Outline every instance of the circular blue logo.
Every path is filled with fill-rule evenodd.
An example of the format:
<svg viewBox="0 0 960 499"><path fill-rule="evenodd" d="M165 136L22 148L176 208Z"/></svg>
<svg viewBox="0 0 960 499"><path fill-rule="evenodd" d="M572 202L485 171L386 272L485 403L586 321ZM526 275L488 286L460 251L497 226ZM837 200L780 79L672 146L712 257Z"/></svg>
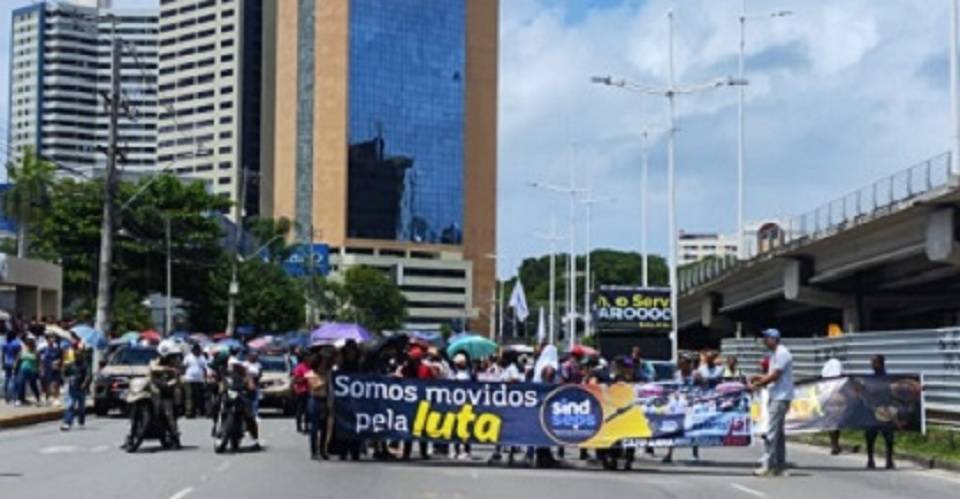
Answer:
<svg viewBox="0 0 960 499"><path fill-rule="evenodd" d="M546 396L541 409L541 424L547 435L559 444L574 445L587 441L598 433L603 423L603 410L599 400L590 391L575 385L561 386Z"/></svg>

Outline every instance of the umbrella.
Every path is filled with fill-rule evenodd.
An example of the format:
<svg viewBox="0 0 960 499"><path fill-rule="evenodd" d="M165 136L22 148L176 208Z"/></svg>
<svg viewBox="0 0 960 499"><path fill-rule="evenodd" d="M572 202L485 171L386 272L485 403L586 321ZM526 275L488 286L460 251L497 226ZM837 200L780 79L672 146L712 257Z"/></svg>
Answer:
<svg viewBox="0 0 960 499"><path fill-rule="evenodd" d="M583 345L574 345L574 347L568 352L572 355L576 355L588 357L600 357L599 351L591 347Z"/></svg>
<svg viewBox="0 0 960 499"><path fill-rule="evenodd" d="M45 326L45 334L52 334L62 339L68 340L72 339L70 332L54 324L50 324Z"/></svg>
<svg viewBox="0 0 960 499"><path fill-rule="evenodd" d="M247 346L252 349L257 350L262 349L274 341L272 336L264 336L262 337L255 338L247 342Z"/></svg>
<svg viewBox="0 0 960 499"><path fill-rule="evenodd" d="M502 349L506 352L511 352L519 354L534 354L534 347L529 345L523 344L512 344L510 345L505 345Z"/></svg>
<svg viewBox="0 0 960 499"><path fill-rule="evenodd" d="M434 346L438 348L443 348L446 343L442 335L439 331L413 331L409 333L410 340L422 343L428 346Z"/></svg>
<svg viewBox="0 0 960 499"><path fill-rule="evenodd" d="M173 338L177 339L177 338L181 339L185 341L192 341L192 338L190 337L190 333L185 331L178 331L170 334L170 337Z"/></svg>
<svg viewBox="0 0 960 499"><path fill-rule="evenodd" d="M296 332L285 335L282 340L287 346L291 348L298 347L307 347L309 343L309 335L305 332Z"/></svg>
<svg viewBox="0 0 960 499"><path fill-rule="evenodd" d="M448 346L447 351L448 356L452 357L457 353L465 353L472 359L477 359L491 356L497 351L498 345L493 341L484 337L473 335L464 336L453 342Z"/></svg>
<svg viewBox="0 0 960 499"><path fill-rule="evenodd" d="M233 338L225 338L217 342L217 346L224 346L228 348L233 348L235 347L240 348L244 347L243 343L237 339Z"/></svg>
<svg viewBox="0 0 960 499"><path fill-rule="evenodd" d="M71 330L81 338L83 342L93 348L102 349L108 345L106 338L103 333L88 325L84 324L79 324L74 326Z"/></svg>
<svg viewBox="0 0 960 499"><path fill-rule="evenodd" d="M190 340L198 344L203 345L207 344L212 343L212 340L206 335L202 333L195 333L190 335Z"/></svg>
<svg viewBox="0 0 960 499"><path fill-rule="evenodd" d="M140 333L134 331L130 331L125 333L118 339L129 343L135 343L139 341L140 337Z"/></svg>
<svg viewBox="0 0 960 499"><path fill-rule="evenodd" d="M140 338L148 341L158 343L161 341L162 337L157 331L153 330L148 330L140 333Z"/></svg>
<svg viewBox="0 0 960 499"><path fill-rule="evenodd" d="M371 333L358 324L338 323L327 323L311 333L310 338L310 345L330 343L334 343L339 340L346 341L351 339L359 343L363 343L372 340L374 337Z"/></svg>

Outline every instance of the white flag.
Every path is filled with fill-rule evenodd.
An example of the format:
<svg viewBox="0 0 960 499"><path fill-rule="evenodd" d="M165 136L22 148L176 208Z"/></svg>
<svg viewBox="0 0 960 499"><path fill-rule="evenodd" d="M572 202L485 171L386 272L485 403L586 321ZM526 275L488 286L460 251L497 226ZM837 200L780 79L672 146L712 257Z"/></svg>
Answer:
<svg viewBox="0 0 960 499"><path fill-rule="evenodd" d="M529 314L529 312L522 284L518 278L517 282L512 292L508 305L514 309L516 316L521 322L526 320Z"/></svg>
<svg viewBox="0 0 960 499"><path fill-rule="evenodd" d="M546 339L547 331L544 313L544 309L541 305L539 308L539 313L537 335L537 345L542 344Z"/></svg>

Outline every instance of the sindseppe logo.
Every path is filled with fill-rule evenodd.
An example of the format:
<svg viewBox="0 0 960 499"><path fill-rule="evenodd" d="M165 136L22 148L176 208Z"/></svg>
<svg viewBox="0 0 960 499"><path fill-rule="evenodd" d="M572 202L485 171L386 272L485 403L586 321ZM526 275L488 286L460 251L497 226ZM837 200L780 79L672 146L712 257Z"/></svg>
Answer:
<svg viewBox="0 0 960 499"><path fill-rule="evenodd" d="M571 385L558 388L549 394L545 399L541 409L541 424L547 435L559 444L575 445L587 441L598 433L603 423L603 409L598 399L589 391L581 387Z"/></svg>

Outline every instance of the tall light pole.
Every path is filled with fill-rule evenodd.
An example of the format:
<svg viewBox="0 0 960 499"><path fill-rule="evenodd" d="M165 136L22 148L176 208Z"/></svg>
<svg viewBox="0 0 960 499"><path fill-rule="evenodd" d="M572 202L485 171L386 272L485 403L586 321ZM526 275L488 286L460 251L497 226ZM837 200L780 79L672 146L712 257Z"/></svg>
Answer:
<svg viewBox="0 0 960 499"><path fill-rule="evenodd" d="M593 198L592 181L593 172L591 163L587 170L586 193L585 198L581 200L585 207L585 243L586 247L585 252L585 276L583 297L584 337L588 337L592 336L591 330L592 322L591 304L590 300L592 288L591 283L591 263L592 241L591 227L592 223L592 208L594 204L609 202L613 201L613 198L606 197L602 198Z"/></svg>
<svg viewBox="0 0 960 499"><path fill-rule="evenodd" d="M577 197L585 191L576 187L575 176L575 158L574 147L572 144L569 165L569 186L563 186L542 182L532 182L532 186L564 194L569 196L569 253L567 265L568 282L566 299L567 307L567 313L565 317L568 327L569 338L571 347L575 344L576 296L575 277L576 268L575 261L575 221Z"/></svg>
<svg viewBox="0 0 960 499"><path fill-rule="evenodd" d="M496 336L498 341L502 341L503 337L503 315L504 283L503 279L499 277L500 262L504 257L498 254L492 253L485 255L487 258L495 261L496 273L498 276L499 286L499 297L496 296L497 291L494 291L494 302L498 310L496 315L497 325L497 331ZM492 315L490 319L494 319Z"/></svg>
<svg viewBox="0 0 960 499"><path fill-rule="evenodd" d="M164 218L166 250L166 289L165 312L165 336L169 336L173 331L172 294L172 266L171 243L171 217L169 213L165 213Z"/></svg>
<svg viewBox="0 0 960 499"><path fill-rule="evenodd" d="M953 126L953 135L951 143L951 159L950 170L952 175L960 175L960 87L960 76L958 66L958 43L960 43L960 0L952 0L951 17L951 40L949 53L950 61L949 65L951 106Z"/></svg>
<svg viewBox="0 0 960 499"><path fill-rule="evenodd" d="M676 96L696 93L726 86L738 86L747 84L746 80L731 77L719 78L705 83L687 86L678 86L675 81L674 72L673 27L673 11L667 13L668 23L668 84L666 88L657 88L633 83L620 79L616 80L611 77L593 77L590 82L623 88L631 91L667 97L669 110L668 135L668 244L669 281L671 302L671 329L670 336L672 361L676 363L678 356L678 332L677 301L678 295L677 280L677 226L676 219L677 203L675 171L675 151L676 119L675 104Z"/></svg>
<svg viewBox="0 0 960 499"><path fill-rule="evenodd" d="M551 230L549 234L537 233L533 234L540 239L550 241L549 272L549 289L548 294L549 298L549 313L548 340L549 344L554 344L555 338L555 291L556 281L555 277L556 273L556 242L564 240L556 233L556 221L555 217L551 216Z"/></svg>
<svg viewBox="0 0 960 499"><path fill-rule="evenodd" d="M738 257L741 261L748 257L746 250L745 223L744 207L745 189L744 118L745 85L738 85L738 137L737 204ZM746 23L749 19L759 19L758 17L748 18L746 8L747 0L741 0L741 14L739 18L739 38L738 79L745 80L745 45ZM787 17L793 14L789 11L777 11L761 17L770 18Z"/></svg>

